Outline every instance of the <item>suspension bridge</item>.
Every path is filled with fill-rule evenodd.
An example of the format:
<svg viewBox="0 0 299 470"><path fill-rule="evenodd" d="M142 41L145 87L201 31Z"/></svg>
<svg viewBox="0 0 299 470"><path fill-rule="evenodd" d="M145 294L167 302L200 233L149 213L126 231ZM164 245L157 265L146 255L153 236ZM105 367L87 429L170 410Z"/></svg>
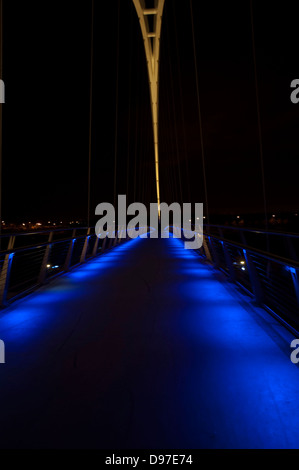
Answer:
<svg viewBox="0 0 299 470"><path fill-rule="evenodd" d="M124 227L116 227L113 238L98 239L92 226L1 235L0 270L0 336L2 345L0 369L0 447L24 449L37 448L160 449L297 448L299 443L297 389L299 382L298 366L290 360L292 340L299 336L299 289L298 280L299 258L299 235L244 228L206 224L203 229L202 246L196 250L186 250L176 227L167 227L168 238L150 239L148 227L141 227L137 239ZM149 8L143 0L133 0L140 23L147 61L151 103L157 204L160 200L158 118L159 50L164 0L158 0ZM198 93L199 122L201 117Z"/></svg>

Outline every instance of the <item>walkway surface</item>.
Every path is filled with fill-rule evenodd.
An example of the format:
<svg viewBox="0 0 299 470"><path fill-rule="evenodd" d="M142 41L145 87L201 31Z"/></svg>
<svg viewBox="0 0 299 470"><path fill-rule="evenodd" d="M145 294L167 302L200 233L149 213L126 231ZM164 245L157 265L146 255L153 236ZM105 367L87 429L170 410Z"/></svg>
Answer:
<svg viewBox="0 0 299 470"><path fill-rule="evenodd" d="M211 267L203 263L193 251L184 249L181 241L174 239L155 240L139 239L124 244L76 269L5 310L0 318L0 337L6 343L6 364L0 364L0 448L100 448L107 449L142 448L146 449L207 448L299 448L299 368L290 361L290 342L294 337L264 311L253 307L248 299Z"/></svg>

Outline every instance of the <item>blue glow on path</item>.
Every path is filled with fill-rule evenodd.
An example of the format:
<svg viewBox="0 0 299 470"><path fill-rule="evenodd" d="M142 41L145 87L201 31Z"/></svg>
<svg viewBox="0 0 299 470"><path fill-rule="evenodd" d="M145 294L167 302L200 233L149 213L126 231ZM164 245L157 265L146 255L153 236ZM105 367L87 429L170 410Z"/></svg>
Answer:
<svg viewBox="0 0 299 470"><path fill-rule="evenodd" d="M160 240L143 238L130 241L79 267L5 310L0 318L0 337L6 344L6 365L0 365L0 447L27 448L169 448L299 448L298 367L290 362L290 343L293 337L267 313L257 308L219 273L206 264L191 250L185 250L181 241L173 238Z"/></svg>

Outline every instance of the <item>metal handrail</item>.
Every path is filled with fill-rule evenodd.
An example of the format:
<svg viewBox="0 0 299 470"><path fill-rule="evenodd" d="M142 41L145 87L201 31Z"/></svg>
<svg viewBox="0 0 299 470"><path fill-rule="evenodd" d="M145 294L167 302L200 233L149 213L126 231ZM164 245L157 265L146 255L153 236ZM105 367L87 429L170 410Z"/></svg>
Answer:
<svg viewBox="0 0 299 470"><path fill-rule="evenodd" d="M207 235L207 236L224 242L228 245L235 246L245 250L253 254L258 254L262 257L269 260L274 261L283 265L286 265L290 267L294 267L295 269L299 269L299 262L287 258L281 257L272 253L270 255L269 253L264 251L257 248L253 248L247 245L237 242L232 242L232 241L213 234L214 235Z"/></svg>
<svg viewBox="0 0 299 470"><path fill-rule="evenodd" d="M298 280L299 266L299 262L289 259L246 245L246 239L244 238L245 243L241 243L226 239L220 236L208 233L202 231L202 246L196 251L217 269L219 269L229 277L230 281L236 283L254 298L256 303L263 307L286 326L293 332L299 332L299 284ZM184 233L182 229L182 233L182 238L184 238ZM173 231L176 236L175 226Z"/></svg>
<svg viewBox="0 0 299 470"><path fill-rule="evenodd" d="M75 227L73 228L62 228L47 230L37 230L30 232L21 232L7 233L3 233L0 235L0 239L5 238L7 238L13 236L21 236L19 237L30 236L46 234L50 232L56 233L69 231L78 230L88 230L88 227Z"/></svg>
<svg viewBox="0 0 299 470"><path fill-rule="evenodd" d="M65 242L71 241L75 239L81 239L86 238L87 235L77 235L72 237L60 239L58 240L54 240L50 242L49 241L45 242L41 242L37 244L34 244L26 246L3 251L0 252L0 256L9 254L13 253L17 253L27 251L33 249L37 249L44 246L52 245ZM88 236L97 236L94 234L92 234ZM44 232L47 233L53 233L51 232Z"/></svg>
<svg viewBox="0 0 299 470"><path fill-rule="evenodd" d="M14 300L30 292L59 275L67 272L74 267L84 263L87 258L93 258L121 243L122 242L130 239L130 231L135 229L128 230L124 227L116 227L113 233L116 236L109 238L109 232L103 240L97 237L96 233L90 233L95 228L87 228L77 227L72 229L56 229L48 231L33 232L24 234L11 234L9 238L7 250L0 252L0 308L4 308ZM15 248L15 240L18 235L42 235L47 235L47 241L37 243L26 246ZM56 232L72 231L72 236L56 240L53 239ZM53 257L61 261L60 265L51 266L50 262ZM86 234L77 234L76 231L86 230ZM141 227L142 233L146 233L148 227ZM16 280L14 286L12 280L13 276L12 271L15 270L14 276ZM54 248L61 244L62 248L56 252ZM54 269L53 273L48 272L49 266ZM9 291L16 289L16 292L10 292L10 298L8 298ZM20 275L22 278L21 282L18 282ZM26 272L27 276L23 274Z"/></svg>
<svg viewBox="0 0 299 470"><path fill-rule="evenodd" d="M276 231L268 231L265 229L258 229L247 227L239 227L227 225L226 225L205 224L204 224L203 228L208 227L219 228L221 229L247 232L259 234L275 235L280 236L290 237L299 239L299 234L297 233L290 232Z"/></svg>

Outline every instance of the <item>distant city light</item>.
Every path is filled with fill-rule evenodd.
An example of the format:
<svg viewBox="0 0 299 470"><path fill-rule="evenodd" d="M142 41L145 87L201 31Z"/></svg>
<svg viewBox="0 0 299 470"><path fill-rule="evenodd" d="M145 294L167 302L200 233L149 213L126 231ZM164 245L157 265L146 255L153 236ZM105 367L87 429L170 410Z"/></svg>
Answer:
<svg viewBox="0 0 299 470"><path fill-rule="evenodd" d="M277 216L274 214L271 216L274 218Z"/></svg>
<svg viewBox="0 0 299 470"><path fill-rule="evenodd" d="M240 216L237 216L237 219L240 219Z"/></svg>

